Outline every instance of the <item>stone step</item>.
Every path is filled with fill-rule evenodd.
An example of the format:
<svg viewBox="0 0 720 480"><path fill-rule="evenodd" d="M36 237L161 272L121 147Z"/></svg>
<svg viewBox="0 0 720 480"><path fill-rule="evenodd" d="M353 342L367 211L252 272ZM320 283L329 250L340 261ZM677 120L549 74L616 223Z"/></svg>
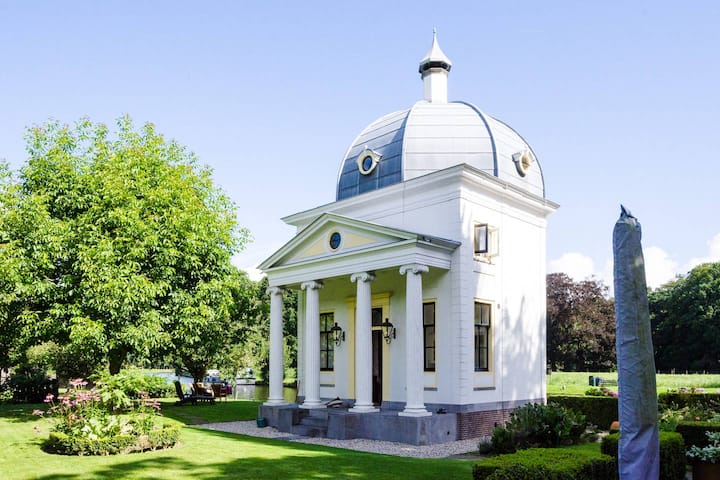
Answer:
<svg viewBox="0 0 720 480"><path fill-rule="evenodd" d="M299 424L302 425L321 427L327 428L328 423L328 419L321 417L308 416L303 418L302 418Z"/></svg>
<svg viewBox="0 0 720 480"><path fill-rule="evenodd" d="M297 435L309 437L314 437L327 438L327 426L323 426L309 425L301 423L302 424L292 425L292 433Z"/></svg>

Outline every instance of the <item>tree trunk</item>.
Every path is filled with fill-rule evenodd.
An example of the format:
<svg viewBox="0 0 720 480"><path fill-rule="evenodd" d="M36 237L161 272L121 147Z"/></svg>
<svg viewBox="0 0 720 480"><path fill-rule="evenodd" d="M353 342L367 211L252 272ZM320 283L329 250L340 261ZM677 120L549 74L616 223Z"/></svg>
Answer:
<svg viewBox="0 0 720 480"><path fill-rule="evenodd" d="M110 375L115 375L119 373L122 366L127 356L127 352L123 349L113 349L108 352L109 369Z"/></svg>

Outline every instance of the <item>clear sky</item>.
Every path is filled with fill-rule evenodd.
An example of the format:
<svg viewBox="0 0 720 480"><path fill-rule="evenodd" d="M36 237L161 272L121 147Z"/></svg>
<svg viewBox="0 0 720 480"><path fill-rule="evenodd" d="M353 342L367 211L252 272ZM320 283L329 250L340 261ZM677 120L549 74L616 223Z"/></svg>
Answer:
<svg viewBox="0 0 720 480"><path fill-rule="evenodd" d="M449 99L468 101L515 128L533 148L544 171L547 197L562 206L548 221L548 270L567 272L579 280L593 274L611 284L612 230L623 203L642 221L649 283L654 287L704 260L720 260L720 230L717 139L720 135L720 2L712 1L445 1L282 2L278 1L0 1L0 155L16 169L25 162L24 128L53 118L69 123L83 117L110 124L126 112L139 124L152 121L160 132L193 150L214 172L216 182L237 203L239 223L249 229L255 240L234 261L245 269L256 266L295 233L279 219L289 214L334 201L337 171L347 147L364 127L383 114L408 107L422 98L422 83L416 70L431 43L433 27L437 27L440 46L454 64L449 79Z"/></svg>

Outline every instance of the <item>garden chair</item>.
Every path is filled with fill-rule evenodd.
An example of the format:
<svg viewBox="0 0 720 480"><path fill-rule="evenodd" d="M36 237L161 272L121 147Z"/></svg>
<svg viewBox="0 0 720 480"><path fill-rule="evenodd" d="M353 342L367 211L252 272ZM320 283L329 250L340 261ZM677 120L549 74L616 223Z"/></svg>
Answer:
<svg viewBox="0 0 720 480"><path fill-rule="evenodd" d="M213 393L214 397L217 398L227 401L227 394L224 389L222 384L218 383L212 383L211 386Z"/></svg>
<svg viewBox="0 0 720 480"><path fill-rule="evenodd" d="M204 402L208 402L214 405L215 399L212 389L207 388L200 382L191 384L191 389L193 390L195 398L200 401Z"/></svg>
<svg viewBox="0 0 720 480"><path fill-rule="evenodd" d="M188 403L195 405L197 400L193 394L185 394L180 383L177 379L174 383L176 391L177 396L179 400L174 403L179 406Z"/></svg>

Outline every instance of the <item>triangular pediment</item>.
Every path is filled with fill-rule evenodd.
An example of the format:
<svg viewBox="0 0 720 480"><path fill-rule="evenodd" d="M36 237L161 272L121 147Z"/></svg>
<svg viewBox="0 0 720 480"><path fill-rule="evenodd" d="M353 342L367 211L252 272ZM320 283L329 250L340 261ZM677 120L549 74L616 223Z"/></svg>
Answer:
<svg viewBox="0 0 720 480"><path fill-rule="evenodd" d="M422 236L414 233L375 224L334 214L327 213L320 216L259 266L263 270L277 267L302 263L313 260L347 255L367 250L372 250L395 244L418 241Z"/></svg>

